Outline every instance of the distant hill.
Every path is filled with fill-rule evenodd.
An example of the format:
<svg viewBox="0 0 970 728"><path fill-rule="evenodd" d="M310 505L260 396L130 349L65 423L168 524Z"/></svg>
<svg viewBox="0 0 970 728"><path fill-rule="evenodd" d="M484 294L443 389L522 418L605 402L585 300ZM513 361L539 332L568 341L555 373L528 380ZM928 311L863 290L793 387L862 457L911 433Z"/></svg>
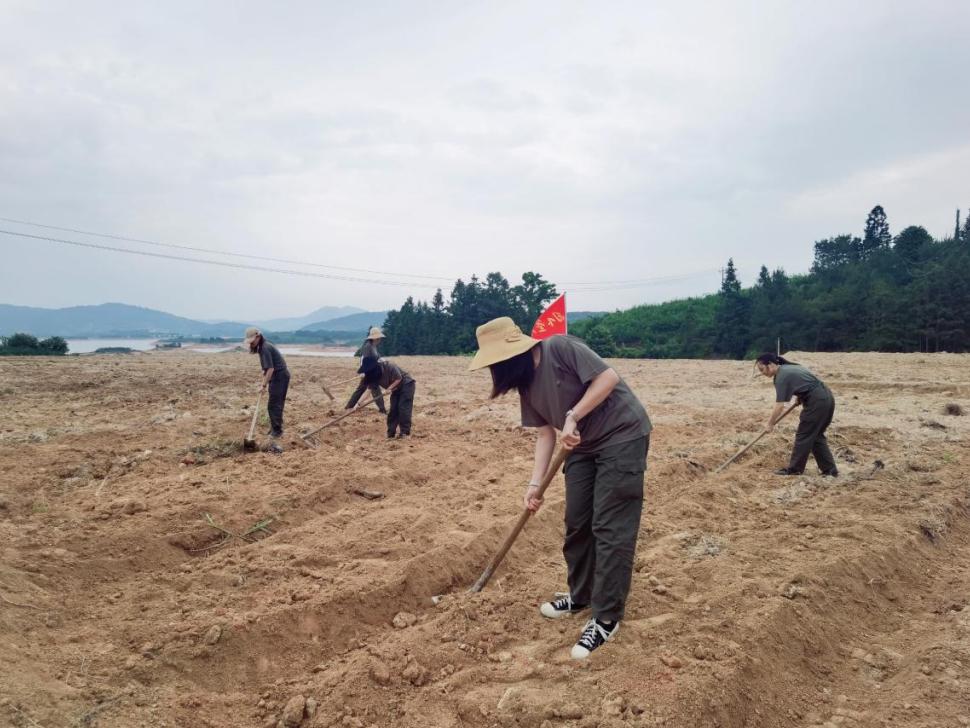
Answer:
<svg viewBox="0 0 970 728"><path fill-rule="evenodd" d="M361 313L365 313L364 309L351 306L325 306L303 316L259 321L255 324L269 331L294 331L305 328L309 325L317 326L317 324Z"/></svg>
<svg viewBox="0 0 970 728"><path fill-rule="evenodd" d="M29 333L38 337L61 336L67 338L96 337L137 337L188 336L241 338L244 329L253 323L228 321L210 322L191 319L148 308L118 303L108 303L92 306L79 306L55 309L0 304L0 335L9 335L19 332ZM276 319L257 323L263 330L275 332L300 331L357 332L364 334L370 326L382 326L387 315L385 311L365 311L352 307L324 307L302 317ZM569 312L570 323L603 314L593 312ZM316 317L307 324L295 325L311 317Z"/></svg>
<svg viewBox="0 0 970 728"><path fill-rule="evenodd" d="M352 331L359 330L365 333L370 326L382 326L388 312L383 311L364 312L324 321L320 321L304 326L299 330L306 331L326 330L331 331Z"/></svg>
<svg viewBox="0 0 970 728"><path fill-rule="evenodd" d="M578 311L567 311L567 321L571 323L606 315L608 312Z"/></svg>
<svg viewBox="0 0 970 728"><path fill-rule="evenodd" d="M151 336L179 335L192 336L240 336L245 324L233 322L223 322L212 324L177 316L153 309L117 303L108 303L94 306L81 306L53 309L0 304L0 335L8 335L18 332L25 332L40 337L56 336L69 337Z"/></svg>

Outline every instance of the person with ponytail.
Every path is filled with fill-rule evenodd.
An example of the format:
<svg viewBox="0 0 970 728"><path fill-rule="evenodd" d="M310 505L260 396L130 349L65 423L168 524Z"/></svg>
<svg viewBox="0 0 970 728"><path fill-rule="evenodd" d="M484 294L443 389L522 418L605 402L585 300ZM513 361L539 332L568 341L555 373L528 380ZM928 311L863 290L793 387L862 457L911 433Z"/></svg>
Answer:
<svg viewBox="0 0 970 728"><path fill-rule="evenodd" d="M838 475L836 463L824 433L832 421L835 408L834 396L822 381L806 368L779 355L765 352L756 358L756 367L761 374L774 380L776 395L776 403L767 423L766 430L771 432L790 399L794 396L803 407L801 413L795 440L788 466L775 471L777 475L799 475L803 473L810 453L814 457L822 475L834 477Z"/></svg>

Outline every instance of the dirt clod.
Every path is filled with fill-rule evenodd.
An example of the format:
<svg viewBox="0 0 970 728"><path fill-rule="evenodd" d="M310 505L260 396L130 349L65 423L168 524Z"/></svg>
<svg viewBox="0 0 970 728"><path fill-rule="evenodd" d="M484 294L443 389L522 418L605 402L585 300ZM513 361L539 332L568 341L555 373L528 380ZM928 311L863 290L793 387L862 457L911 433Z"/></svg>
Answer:
<svg viewBox="0 0 970 728"><path fill-rule="evenodd" d="M678 655L667 653L662 653L659 660L665 665L673 669L678 669L682 668L684 664L682 659Z"/></svg>
<svg viewBox="0 0 970 728"><path fill-rule="evenodd" d="M398 629L404 629L413 626L417 620L416 616L408 612L400 612L395 615L392 621L393 626Z"/></svg>
<svg viewBox="0 0 970 728"><path fill-rule="evenodd" d="M282 721L287 728L293 728L301 723L303 719L306 706L306 698L302 695L293 695L287 702L283 709L282 716Z"/></svg>
<svg viewBox="0 0 970 728"><path fill-rule="evenodd" d="M210 646L215 645L220 641L223 633L223 627L217 624L210 627L203 637L203 643Z"/></svg>

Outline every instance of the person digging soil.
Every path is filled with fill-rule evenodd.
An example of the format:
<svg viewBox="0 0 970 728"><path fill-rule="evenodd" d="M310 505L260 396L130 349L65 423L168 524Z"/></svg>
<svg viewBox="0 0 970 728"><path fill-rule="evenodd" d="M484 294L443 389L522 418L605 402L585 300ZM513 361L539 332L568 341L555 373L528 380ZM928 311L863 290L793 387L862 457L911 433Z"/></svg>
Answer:
<svg viewBox="0 0 970 728"><path fill-rule="evenodd" d="M250 353L259 355L263 375L260 386L262 391L268 390L268 413L271 425L269 436L275 438L283 437L283 412L290 379L290 375L285 360L277 348L270 342L264 338L258 328L251 327L246 329L244 343L248 346Z"/></svg>
<svg viewBox="0 0 970 728"><path fill-rule="evenodd" d="M362 384L354 394L348 404L348 408L357 408L360 397L366 389L383 388L390 391L390 409L387 414L387 438L395 438L399 430L399 438L405 438L411 436L412 414L416 382L408 373L390 361L379 361L376 357L366 356L357 372L364 375Z"/></svg>
<svg viewBox="0 0 970 728"><path fill-rule="evenodd" d="M805 367L772 353L763 353L756 360L757 370L764 376L773 378L776 392L776 402L765 429L771 432L790 399L795 396L803 407L800 416L795 441L788 466L775 471L779 475L801 475L804 471L809 454L813 455L823 476L838 477L836 462L824 434L832 421L835 408L834 396L825 384Z"/></svg>
<svg viewBox="0 0 970 728"><path fill-rule="evenodd" d="M370 357L379 360L380 355L377 347L384 336L380 328L372 326L360 350L362 365L365 358ZM382 414L387 414L381 389L375 385L370 387L370 392L374 401L377 405L378 411ZM362 379L344 409L352 409L367 389L367 383Z"/></svg>
<svg viewBox="0 0 970 728"><path fill-rule="evenodd" d="M566 496L564 554L567 565L569 592L541 605L540 614L554 620L591 609L592 613L570 653L574 659L584 659L615 635L624 616L625 603L630 588L638 530L641 518L645 474L651 424L644 407L617 373L579 339L564 334L539 341L523 334L509 317L501 317L478 327L476 333L479 349L468 369L490 368L493 399L515 388L520 398L522 426L538 428L533 474L524 494L524 506L536 513L544 500L537 496L540 481L549 465L556 442L556 428L560 429L562 446L570 451L564 466Z"/></svg>

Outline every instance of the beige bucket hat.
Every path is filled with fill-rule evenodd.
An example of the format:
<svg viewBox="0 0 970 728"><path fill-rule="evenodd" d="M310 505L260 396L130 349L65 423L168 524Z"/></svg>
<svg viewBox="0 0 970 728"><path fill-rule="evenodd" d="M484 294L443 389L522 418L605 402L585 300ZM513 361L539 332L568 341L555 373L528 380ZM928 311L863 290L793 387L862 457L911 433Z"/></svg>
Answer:
<svg viewBox="0 0 970 728"><path fill-rule="evenodd" d="M378 327L371 327L368 335L366 340L377 340L385 338L380 328Z"/></svg>
<svg viewBox="0 0 970 728"><path fill-rule="evenodd" d="M260 330L255 327L250 327L245 330L244 339L243 345L250 346L252 342L255 338L261 334Z"/></svg>
<svg viewBox="0 0 970 728"><path fill-rule="evenodd" d="M479 349L469 366L469 370L477 370L512 358L529 350L540 341L524 334L510 317L500 317L478 327L476 333Z"/></svg>

